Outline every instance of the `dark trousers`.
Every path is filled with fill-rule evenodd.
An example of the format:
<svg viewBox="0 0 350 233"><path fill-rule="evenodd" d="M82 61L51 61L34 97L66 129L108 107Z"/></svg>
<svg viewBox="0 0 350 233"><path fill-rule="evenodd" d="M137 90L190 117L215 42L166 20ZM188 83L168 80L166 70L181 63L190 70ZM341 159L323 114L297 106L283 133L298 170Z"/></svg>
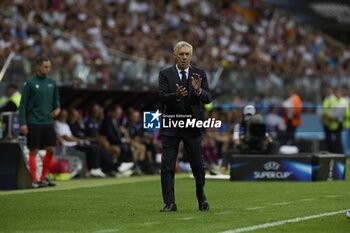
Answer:
<svg viewBox="0 0 350 233"><path fill-rule="evenodd" d="M116 165L114 164L113 157L106 149L99 147L99 149L98 151L100 156L101 166L102 171L107 174L113 170L114 172L116 169Z"/></svg>
<svg viewBox="0 0 350 233"><path fill-rule="evenodd" d="M91 169L99 168L100 166L100 157L98 153L98 149L97 146L91 145L85 145L83 146L76 146L75 148L80 151L84 152L86 155L87 163L89 171Z"/></svg>
<svg viewBox="0 0 350 233"><path fill-rule="evenodd" d="M325 138L327 146L328 151L334 153L343 153L342 143L341 136L342 131L342 127L338 127L338 129L336 130L332 130L328 129L330 128L324 127L325 133Z"/></svg>
<svg viewBox="0 0 350 233"><path fill-rule="evenodd" d="M117 165L118 166L122 165L120 164L125 162L129 162L133 161L131 148L130 144L120 143L122 144L115 144L119 146L121 150L121 154L118 160Z"/></svg>
<svg viewBox="0 0 350 233"><path fill-rule="evenodd" d="M325 140L327 146L327 150L330 152L334 152L333 147L332 134L330 130L329 131L328 127L324 126Z"/></svg>
<svg viewBox="0 0 350 233"><path fill-rule="evenodd" d="M201 136L199 132L188 132L184 131L179 133L175 136L166 136L162 135L161 137L163 148L161 166L161 180L163 199L165 204L175 203L174 188L174 179L176 163L179 145L181 141L183 141L185 150L186 150L193 174L195 178L196 186L196 194L198 202L199 203L203 202L206 198L204 194L205 176L205 171L201 148Z"/></svg>

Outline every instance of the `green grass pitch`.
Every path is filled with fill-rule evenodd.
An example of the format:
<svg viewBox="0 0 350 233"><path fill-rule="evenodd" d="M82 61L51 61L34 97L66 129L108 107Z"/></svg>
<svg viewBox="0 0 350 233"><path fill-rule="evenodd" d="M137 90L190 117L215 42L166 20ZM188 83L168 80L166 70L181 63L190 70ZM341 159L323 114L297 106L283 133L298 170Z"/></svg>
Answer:
<svg viewBox="0 0 350 233"><path fill-rule="evenodd" d="M205 189L210 205L210 212L199 212L196 199L194 180L189 178L188 174L177 174L175 187L178 210L176 213L162 213L158 211L163 205L161 197L160 176L153 176L106 179L80 179L58 183L58 187L32 190L0 191L0 233L16 232L31 233L37 232L41 233L48 232L66 233L71 232L105 233L118 232L234 232L270 232L274 233L283 232L304 232L328 232L341 233L350 232L350 222L343 212L335 213L350 208L350 177L348 160L346 180L329 182L232 182L225 180L207 180ZM306 217L316 216L303 221L285 222L279 225L255 229L251 227L263 224L271 224L281 221ZM329 216L317 216L325 213L334 213Z"/></svg>

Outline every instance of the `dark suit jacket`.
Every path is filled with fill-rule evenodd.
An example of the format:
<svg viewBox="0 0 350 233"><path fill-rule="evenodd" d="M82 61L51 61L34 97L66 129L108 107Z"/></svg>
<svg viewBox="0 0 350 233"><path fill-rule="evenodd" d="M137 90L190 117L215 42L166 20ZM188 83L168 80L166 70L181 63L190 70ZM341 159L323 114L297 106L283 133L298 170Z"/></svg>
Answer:
<svg viewBox="0 0 350 233"><path fill-rule="evenodd" d="M181 80L179 76L175 65L159 72L159 94L162 104L162 114L170 115L183 114L184 112L184 98L180 99L180 100L176 98L176 84L181 85ZM211 103L212 99L211 95L209 92L209 87L208 82L205 71L194 67L190 67L188 76L189 80L189 84L187 89L189 94L189 102L190 108L192 112L192 118L199 120L204 120L203 104ZM200 95L196 95L193 89L191 81L191 77L193 73L198 73L202 78L201 87L202 91ZM167 136L173 136L177 133L178 129L174 128L161 128L160 133Z"/></svg>
<svg viewBox="0 0 350 233"><path fill-rule="evenodd" d="M101 129L101 133L106 136L108 141L112 144L114 145L118 145L122 144L122 135L118 126L114 124L112 118L110 117L106 117L102 125Z"/></svg>

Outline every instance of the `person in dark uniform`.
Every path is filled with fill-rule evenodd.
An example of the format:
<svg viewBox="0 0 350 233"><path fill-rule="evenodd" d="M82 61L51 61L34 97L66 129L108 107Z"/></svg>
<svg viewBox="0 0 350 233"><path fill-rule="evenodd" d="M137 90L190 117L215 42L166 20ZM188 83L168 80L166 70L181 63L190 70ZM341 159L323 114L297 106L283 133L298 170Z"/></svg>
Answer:
<svg viewBox="0 0 350 233"><path fill-rule="evenodd" d="M56 134L53 125L54 121L53 120L60 112L59 95L55 80L49 77L48 75L51 69L51 62L47 57L40 56L36 61L37 74L26 81L23 88L19 111L20 125L20 131L27 136L27 145L29 149L29 167L32 178L32 184L34 188L45 186L54 186L55 184L51 181L47 179L47 176L51 162L53 157L56 144ZM37 178L37 169L36 156L40 148L45 148L46 154L43 160L43 168L39 181Z"/></svg>
<svg viewBox="0 0 350 233"><path fill-rule="evenodd" d="M204 120L203 104L207 104L211 102L212 98L209 92L209 86L205 71L194 67L190 66L191 62L193 49L191 45L184 41L179 41L174 48L174 55L175 65L159 72L159 93L162 104L162 113L163 119L166 115L185 116L190 116L190 119L200 120ZM205 131L200 128L188 128L162 127L160 131L163 151L162 150L161 173L161 181L163 200L165 205L161 212L172 212L177 210L174 193L174 178L177 156L180 142L184 142L184 147L189 159L196 184L196 194L200 211L209 211L209 205L204 193L205 177L205 171L201 148L202 135Z"/></svg>

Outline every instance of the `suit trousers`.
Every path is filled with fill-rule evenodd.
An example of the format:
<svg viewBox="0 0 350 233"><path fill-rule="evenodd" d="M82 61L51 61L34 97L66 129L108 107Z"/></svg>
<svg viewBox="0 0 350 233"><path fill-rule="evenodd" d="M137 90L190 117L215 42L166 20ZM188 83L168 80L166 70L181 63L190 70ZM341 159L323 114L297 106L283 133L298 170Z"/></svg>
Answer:
<svg viewBox="0 0 350 233"><path fill-rule="evenodd" d="M174 186L174 180L176 164L177 156L180 142L183 141L185 150L186 150L193 174L195 178L196 186L196 195L199 204L206 200L204 193L205 177L205 171L203 159L202 155L201 142L202 137L200 133L196 131L186 130L182 130L180 129L175 136L168 136L162 135L161 137L163 148L162 158L161 163L161 180L162 188L163 200L165 204L175 203Z"/></svg>

